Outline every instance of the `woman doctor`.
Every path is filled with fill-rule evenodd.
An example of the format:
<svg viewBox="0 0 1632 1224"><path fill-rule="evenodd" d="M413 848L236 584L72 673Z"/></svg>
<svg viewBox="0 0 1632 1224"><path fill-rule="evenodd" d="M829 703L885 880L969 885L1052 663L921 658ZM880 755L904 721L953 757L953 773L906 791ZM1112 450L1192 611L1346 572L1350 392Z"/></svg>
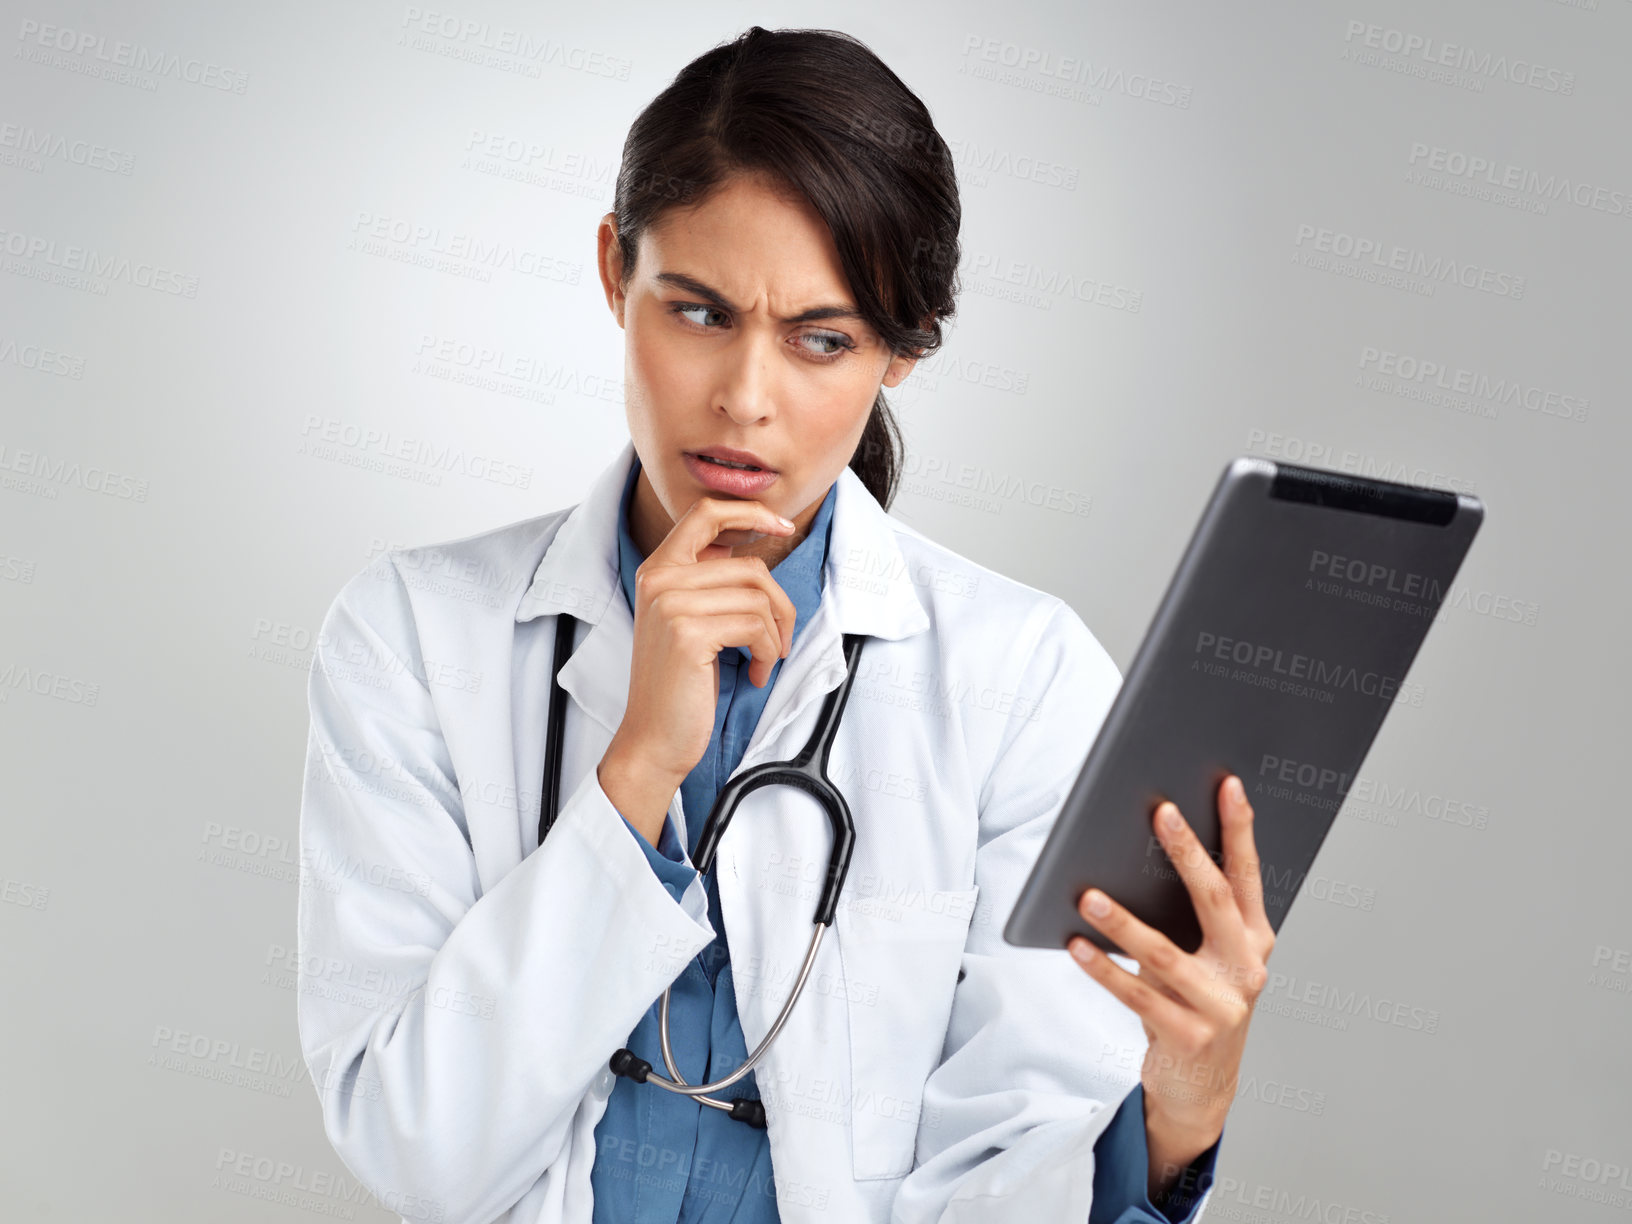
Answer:
<svg viewBox="0 0 1632 1224"><path fill-rule="evenodd" d="M866 48L844 34L754 29L689 64L634 122L597 248L603 289L625 338L628 444L579 506L434 547L384 552L344 587L325 619L309 688L312 719L301 818L299 1033L331 1143L357 1179L406 1220L966 1223L1188 1221L1203 1206L1273 936L1261 905L1250 808L1233 777L1220 791L1223 872L1167 803L1153 828L1190 890L1207 938L1191 955L1091 890L1081 912L1132 958L1010 948L999 930L1121 681L1112 661L1065 603L972 563L886 516L900 465L884 394L940 343L940 321L953 314L960 213L953 162L920 100ZM662 1070L657 997L670 987L672 1054L690 1084L727 1076L765 1036L802 961L830 832L814 800L787 786L748 795L704 878L689 853L725 779L758 762L793 757L847 671L841 638L866 636L829 765L857 827L850 874L804 993L764 1059L722 1096L763 1101L765 1129L607 1068L620 1047ZM579 623L559 677L566 701L559 814L541 845L536 830L556 623L564 613Z"/></svg>

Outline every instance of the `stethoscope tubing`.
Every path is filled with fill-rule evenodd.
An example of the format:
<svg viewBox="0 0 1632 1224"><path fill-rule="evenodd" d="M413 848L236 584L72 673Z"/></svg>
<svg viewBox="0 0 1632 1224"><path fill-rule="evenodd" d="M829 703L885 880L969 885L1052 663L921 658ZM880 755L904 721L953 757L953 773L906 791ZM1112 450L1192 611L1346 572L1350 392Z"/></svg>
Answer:
<svg viewBox="0 0 1632 1224"><path fill-rule="evenodd" d="M857 671L863 634L844 635L847 672L839 687L827 694L811 737L795 757L785 762L764 762L729 779L718 794L698 840L693 863L700 876L712 870L720 841L742 798L765 785L792 785L811 795L827 813L834 834L828 867L813 919L815 929L790 994L766 1034L751 1055L730 1074L712 1082L692 1085L680 1073L672 1051L669 1024L671 988L664 988L659 1011L660 1046L668 1078L657 1074L626 1047L613 1054L610 1065L614 1073L685 1095L762 1128L765 1124L761 1103L741 1098L726 1100L711 1095L740 1081L758 1064L782 1030L807 981L826 930L832 923L856 840L853 819L843 795L825 774L832 744ZM558 617L551 683L539 828L541 846L558 813L565 696L558 679L564 656L570 656L576 625L574 617L562 612Z"/></svg>
<svg viewBox="0 0 1632 1224"><path fill-rule="evenodd" d="M812 968L817 952L827 928L826 924L817 923L815 927L804 960L789 997L765 1036L752 1054L732 1073L709 1084L689 1085L677 1068L670 1045L669 1026L669 989L665 988L660 1007L660 1039L665 1065L675 1080L669 1081L650 1073L647 1077L672 1091L697 1098L718 1108L729 1110L732 1103L714 1100L704 1095L730 1086L746 1076L761 1059L781 1030L801 992Z"/></svg>

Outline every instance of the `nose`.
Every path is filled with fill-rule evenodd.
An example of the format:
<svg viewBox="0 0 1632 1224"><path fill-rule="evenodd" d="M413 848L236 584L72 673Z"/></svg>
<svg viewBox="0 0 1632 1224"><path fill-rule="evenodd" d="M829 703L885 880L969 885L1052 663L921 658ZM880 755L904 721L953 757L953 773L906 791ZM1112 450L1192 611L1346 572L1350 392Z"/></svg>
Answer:
<svg viewBox="0 0 1632 1224"><path fill-rule="evenodd" d="M773 334L759 334L759 329L743 326L731 344L722 347L718 358L720 365L714 397L715 405L739 425L761 424L774 418L778 376L777 355L774 348L779 342Z"/></svg>

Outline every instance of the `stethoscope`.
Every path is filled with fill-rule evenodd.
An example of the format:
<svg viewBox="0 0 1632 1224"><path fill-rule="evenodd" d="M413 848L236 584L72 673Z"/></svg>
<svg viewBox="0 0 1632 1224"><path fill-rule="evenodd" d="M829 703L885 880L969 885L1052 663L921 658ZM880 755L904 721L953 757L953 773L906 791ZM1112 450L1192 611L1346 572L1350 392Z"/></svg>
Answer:
<svg viewBox="0 0 1632 1224"><path fill-rule="evenodd" d="M750 1098L725 1100L709 1095L737 1083L755 1067L782 1029L809 976L824 933L832 923L856 838L853 821L844 797L826 775L828 757L856 671L864 635L847 634L842 638L848 673L840 686L826 696L818 722L808 742L792 760L757 764L728 780L720 791L700 835L692 862L701 876L710 872L720 840L742 797L766 785L781 784L802 788L825 809L833 829L833 842L825 881L815 909L813 934L791 994L758 1047L733 1073L710 1083L690 1085L678 1069L671 1050L669 1025L670 989L666 987L661 998L659 1026L663 1059L671 1079L655 1073L650 1064L625 1047L615 1052L608 1065L615 1074L691 1097L762 1130L766 1124L762 1101ZM544 774L538 837L541 846L558 812L565 694L559 683L559 670L572 649L576 625L574 617L562 612L558 619L551 678Z"/></svg>

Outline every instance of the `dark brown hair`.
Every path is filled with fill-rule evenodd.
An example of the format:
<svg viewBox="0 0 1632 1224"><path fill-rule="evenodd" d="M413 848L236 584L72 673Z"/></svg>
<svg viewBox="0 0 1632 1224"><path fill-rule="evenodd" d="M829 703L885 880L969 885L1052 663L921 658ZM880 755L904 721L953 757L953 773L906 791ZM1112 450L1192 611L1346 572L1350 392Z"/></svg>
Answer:
<svg viewBox="0 0 1632 1224"><path fill-rule="evenodd" d="M672 207L696 207L737 173L766 176L807 200L829 228L858 310L895 356L929 356L942 345L941 320L954 314L961 213L953 159L921 100L864 44L845 33L821 29L766 30L758 25L691 61L633 122L624 145L614 204L625 281L633 271L640 234ZM901 471L900 430L880 389L850 466L884 508L892 503Z"/></svg>

